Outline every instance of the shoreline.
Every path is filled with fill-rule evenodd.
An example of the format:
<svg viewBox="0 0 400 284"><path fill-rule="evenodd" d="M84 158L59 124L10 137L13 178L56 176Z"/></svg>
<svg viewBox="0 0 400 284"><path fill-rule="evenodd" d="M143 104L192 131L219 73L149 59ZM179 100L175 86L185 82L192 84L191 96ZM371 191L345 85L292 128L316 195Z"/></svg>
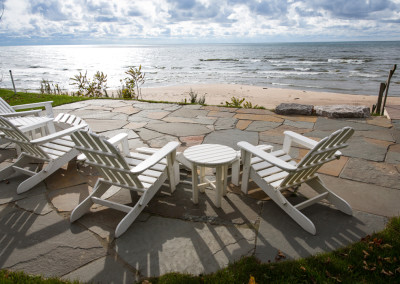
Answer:
<svg viewBox="0 0 400 284"><path fill-rule="evenodd" d="M142 99L147 100L175 102L180 102L185 99L189 100L189 94L190 90L196 93L198 99L205 96L205 104L212 105L225 105L226 101L230 102L232 97L243 98L254 105L262 106L268 109L273 109L281 103L291 103L315 105L363 105L371 108L373 104L377 103L378 95L374 96L364 95L355 95L336 93L308 91L289 89L273 88L249 85L223 84L193 84L189 85L183 85L160 87L153 87L141 88ZM400 97L392 97L388 96L387 104L400 104Z"/></svg>

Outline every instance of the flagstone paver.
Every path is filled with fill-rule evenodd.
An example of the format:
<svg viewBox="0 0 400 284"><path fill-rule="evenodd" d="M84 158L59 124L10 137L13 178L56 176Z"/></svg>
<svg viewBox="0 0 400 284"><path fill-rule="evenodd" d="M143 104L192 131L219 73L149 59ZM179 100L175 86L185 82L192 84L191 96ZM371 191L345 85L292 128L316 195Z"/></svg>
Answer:
<svg viewBox="0 0 400 284"><path fill-rule="evenodd" d="M25 176L13 175L0 183L0 267L67 279L103 283L129 283L168 272L179 272L196 274L213 272L242 257L255 254L263 262L274 261L279 249L288 259L301 257L342 247L384 227L388 217L399 216L400 185L400 121L377 117L365 119L330 119L313 116L284 116L265 109L244 109L210 106L155 103L100 99L54 107L54 113L66 112L84 117L94 132L108 137L122 132L128 134L130 151L142 146L161 147L170 141L181 141L179 151L203 143L215 143L227 145L237 149L237 141L247 141L253 144L269 144L278 149L282 147L284 131L290 130L319 140L345 125L354 127L356 131L347 148L342 150L343 157L323 166L319 171L321 178L330 189L349 202L354 210L354 216L348 216L322 202L304 210L317 227L317 236L312 236L304 231L289 217L252 181L249 185L249 193L245 195L228 179L228 194L222 198L222 208L215 207L215 190L209 188L199 195L199 204L192 204L191 169L181 168L181 181L173 195L165 184L123 236L115 240L114 231L124 213L98 205L92 206L90 212L72 224L68 221L71 210L90 193L99 176L98 172L90 166L72 162L26 193L18 195L15 190ZM138 200L139 196L131 196L130 191L113 186L104 198L124 204ZM10 143L0 144L0 169L11 163L17 154ZM283 192L287 197L299 200L312 197L310 187L302 184L297 197L291 197L290 192ZM308 151L295 143L290 154L298 160ZM205 171L208 178L215 179L212 169Z"/></svg>

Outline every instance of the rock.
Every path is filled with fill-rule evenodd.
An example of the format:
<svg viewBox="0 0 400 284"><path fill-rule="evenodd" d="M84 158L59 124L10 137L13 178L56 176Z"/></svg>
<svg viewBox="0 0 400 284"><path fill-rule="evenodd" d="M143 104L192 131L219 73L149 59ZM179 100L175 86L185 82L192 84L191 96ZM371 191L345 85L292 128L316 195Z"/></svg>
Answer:
<svg viewBox="0 0 400 284"><path fill-rule="evenodd" d="M332 105L328 106L315 106L314 108L316 112L317 115L322 116L333 118L363 118L370 117L370 111L369 107L365 106L361 106L341 105Z"/></svg>
<svg viewBox="0 0 400 284"><path fill-rule="evenodd" d="M276 107L275 111L277 114L286 115L311 115L313 110L313 106L311 105L307 105L291 103L282 103Z"/></svg>

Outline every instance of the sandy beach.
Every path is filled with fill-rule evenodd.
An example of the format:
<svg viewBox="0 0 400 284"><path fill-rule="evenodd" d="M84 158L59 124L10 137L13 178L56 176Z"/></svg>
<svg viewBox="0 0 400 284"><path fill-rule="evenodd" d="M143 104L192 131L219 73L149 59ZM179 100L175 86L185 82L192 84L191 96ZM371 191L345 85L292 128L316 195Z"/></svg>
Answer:
<svg viewBox="0 0 400 284"><path fill-rule="evenodd" d="M281 103L293 103L317 105L335 105L339 104L356 105L364 105L370 107L377 102L377 96L355 95L321 92L315 92L299 90L272 88L268 88L259 86L228 84L202 84L197 85L185 85L149 88L142 88L142 98L148 100L180 102L185 99L189 100L189 93L191 89L198 94L198 98L205 96L205 103L209 105L218 105L225 104L225 101L230 101L232 97L243 98L255 105L263 106L268 109L273 109ZM387 104L400 104L400 97L388 97Z"/></svg>

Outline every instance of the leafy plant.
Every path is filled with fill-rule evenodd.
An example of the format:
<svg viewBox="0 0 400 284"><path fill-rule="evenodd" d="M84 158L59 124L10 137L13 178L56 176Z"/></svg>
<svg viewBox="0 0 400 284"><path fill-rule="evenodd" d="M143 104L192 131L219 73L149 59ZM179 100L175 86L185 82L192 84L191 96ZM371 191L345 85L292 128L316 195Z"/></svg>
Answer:
<svg viewBox="0 0 400 284"><path fill-rule="evenodd" d="M64 92L60 87L59 84L54 84L49 81L45 79L42 79L41 83L40 92L41 94L58 95L68 95L68 92Z"/></svg>
<svg viewBox="0 0 400 284"><path fill-rule="evenodd" d="M125 79L121 80L122 86L120 90L118 90L118 95L123 98L126 99L137 99L142 97L141 92L141 88L139 87L145 83L145 75L146 74L141 71L142 67L140 64L139 67L132 66L124 73L128 75Z"/></svg>
<svg viewBox="0 0 400 284"><path fill-rule="evenodd" d="M106 82L107 84L107 76L103 72L97 71L93 77L93 80L88 79L87 74L87 70L84 75L80 71L78 75L73 76L75 77L70 78L73 82L70 84L77 86L78 92L72 93L78 96L95 97L108 97L107 90L106 92L107 87Z"/></svg>
<svg viewBox="0 0 400 284"><path fill-rule="evenodd" d="M226 101L225 104L225 106L229 107L244 108L250 108L261 109L265 109L264 107L256 105L252 105L252 103L248 101L245 101L245 98L239 99L241 98L232 97L230 102Z"/></svg>
<svg viewBox="0 0 400 284"><path fill-rule="evenodd" d="M203 97L198 98L198 93L193 91L194 90L190 89L189 94L189 100L186 99L186 98L183 100L182 101L183 104L196 104L205 105L205 95L201 96Z"/></svg>

